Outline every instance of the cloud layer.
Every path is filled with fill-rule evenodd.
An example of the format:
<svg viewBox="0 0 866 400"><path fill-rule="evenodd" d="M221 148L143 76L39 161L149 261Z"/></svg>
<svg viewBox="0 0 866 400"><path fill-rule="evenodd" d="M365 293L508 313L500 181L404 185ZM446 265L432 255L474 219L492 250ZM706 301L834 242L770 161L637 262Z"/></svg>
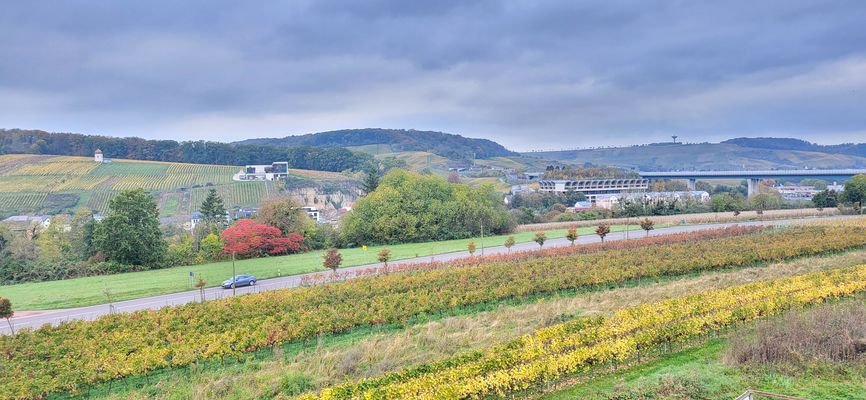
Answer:
<svg viewBox="0 0 866 400"><path fill-rule="evenodd" d="M690 142L710 141L739 136L787 135L819 142L866 141L866 3L860 1L622 1L600 2L550 1L456 1L414 2L385 0L357 2L317 1L265 2L155 0L147 2L11 2L0 14L0 126L157 138L233 140L356 127L410 128L440 130L493 139L517 150L640 143L667 139L673 133Z"/></svg>

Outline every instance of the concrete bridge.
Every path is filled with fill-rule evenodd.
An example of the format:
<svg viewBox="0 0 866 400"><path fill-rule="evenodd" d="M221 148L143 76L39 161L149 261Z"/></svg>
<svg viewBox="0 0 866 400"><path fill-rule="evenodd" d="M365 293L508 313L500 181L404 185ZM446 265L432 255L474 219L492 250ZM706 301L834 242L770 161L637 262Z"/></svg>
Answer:
<svg viewBox="0 0 866 400"><path fill-rule="evenodd" d="M749 198L757 192L759 182L763 179L786 178L812 178L833 179L841 181L845 181L858 174L866 174L866 169L812 169L808 170L764 170L742 171L691 171L657 172L642 171L638 172L641 177L650 180L664 180L677 179L688 180L689 190L694 190L697 179L707 180L716 179L746 179L748 183L748 192Z"/></svg>

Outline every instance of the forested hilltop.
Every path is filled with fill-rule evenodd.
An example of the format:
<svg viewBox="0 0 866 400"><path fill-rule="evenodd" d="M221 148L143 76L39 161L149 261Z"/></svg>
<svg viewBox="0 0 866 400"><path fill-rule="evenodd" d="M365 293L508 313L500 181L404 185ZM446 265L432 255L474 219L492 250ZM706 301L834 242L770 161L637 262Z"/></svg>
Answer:
<svg viewBox="0 0 866 400"><path fill-rule="evenodd" d="M510 156L516 154L492 140L468 138L459 135L433 131L368 128L366 129L350 129L324 132L278 138L259 138L240 141L235 143L242 144L269 145L286 147L297 146L330 147L352 147L376 145L389 145L392 152L405 151L427 151L450 159L473 158L487 158L501 156Z"/></svg>
<svg viewBox="0 0 866 400"><path fill-rule="evenodd" d="M71 133L52 133L38 130L0 129L0 154L35 154L81 156L93 156L95 149L103 150L105 157L138 160L227 165L268 164L277 161L288 161L291 168L330 171L358 170L372 161L371 155L342 148L320 148L308 146L285 148L267 145L237 144L203 141L150 140L134 137L123 138Z"/></svg>

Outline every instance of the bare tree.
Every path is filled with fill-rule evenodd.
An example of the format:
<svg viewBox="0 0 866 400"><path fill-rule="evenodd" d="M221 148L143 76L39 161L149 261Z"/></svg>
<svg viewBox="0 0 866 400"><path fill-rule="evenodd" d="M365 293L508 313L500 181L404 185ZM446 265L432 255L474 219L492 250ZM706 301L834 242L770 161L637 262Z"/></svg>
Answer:
<svg viewBox="0 0 866 400"><path fill-rule="evenodd" d="M194 286L200 290L201 302L204 303L205 301L205 297L204 290L207 284L207 281L203 278L201 274L199 274L196 282Z"/></svg>

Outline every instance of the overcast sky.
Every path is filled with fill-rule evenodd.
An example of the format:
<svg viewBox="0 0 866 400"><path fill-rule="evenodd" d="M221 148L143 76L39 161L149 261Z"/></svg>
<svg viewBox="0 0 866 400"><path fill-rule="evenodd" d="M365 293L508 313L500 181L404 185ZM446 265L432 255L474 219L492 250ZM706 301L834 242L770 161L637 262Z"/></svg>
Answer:
<svg viewBox="0 0 866 400"><path fill-rule="evenodd" d="M361 127L416 128L489 138L517 150L643 143L666 140L674 133L686 142L715 141L741 136L785 136L826 143L866 140L866 1L731 0L723 1L450 1L375 0L344 2L324 0L300 1L30 1L0 0L0 127L153 138L235 140Z"/></svg>

